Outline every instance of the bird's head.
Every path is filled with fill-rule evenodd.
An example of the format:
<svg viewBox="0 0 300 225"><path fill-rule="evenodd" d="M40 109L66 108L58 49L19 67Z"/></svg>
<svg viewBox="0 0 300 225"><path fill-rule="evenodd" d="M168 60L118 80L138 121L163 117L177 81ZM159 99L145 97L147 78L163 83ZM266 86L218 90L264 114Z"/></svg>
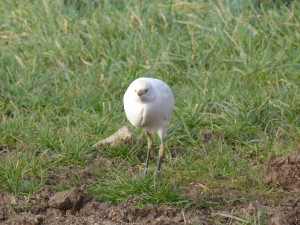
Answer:
<svg viewBox="0 0 300 225"><path fill-rule="evenodd" d="M138 98L142 101L147 101L155 98L155 93L153 88L151 84L145 80L141 79L137 80L134 86L134 90L137 97Z"/></svg>

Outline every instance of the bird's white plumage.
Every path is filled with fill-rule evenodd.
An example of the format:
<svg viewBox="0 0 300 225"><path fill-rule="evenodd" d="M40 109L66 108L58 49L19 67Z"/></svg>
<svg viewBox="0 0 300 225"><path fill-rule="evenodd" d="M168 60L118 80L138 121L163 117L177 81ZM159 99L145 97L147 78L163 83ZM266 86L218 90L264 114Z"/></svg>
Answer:
<svg viewBox="0 0 300 225"><path fill-rule="evenodd" d="M128 119L133 126L140 128L147 132L151 133L155 133L159 136L161 140L165 137L167 128L171 113L173 109L174 103L174 99L173 94L171 90L167 84L162 81L158 79L150 78L146 78L142 77L135 80L130 84L124 96L123 100L125 112Z"/></svg>

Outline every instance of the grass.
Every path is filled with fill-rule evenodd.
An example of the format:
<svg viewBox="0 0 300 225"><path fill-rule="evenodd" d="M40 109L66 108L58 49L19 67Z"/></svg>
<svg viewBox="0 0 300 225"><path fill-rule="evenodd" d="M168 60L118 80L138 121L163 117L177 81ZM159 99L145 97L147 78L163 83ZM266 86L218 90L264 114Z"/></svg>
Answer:
<svg viewBox="0 0 300 225"><path fill-rule="evenodd" d="M296 148L299 144L300 126L300 84L299 71L300 67L299 42L300 5L296 0L285 4L269 1L220 1L128 1L15 1L3 0L0 9L0 143L11 147L0 151L0 189L14 194L31 195L44 186L46 173L70 164L86 166L88 156L98 154L91 147L95 142L110 135L123 125L127 124L122 105L122 97L129 83L137 77L144 76L160 78L167 82L173 90L176 103L167 140L167 147L179 146L185 149L185 154L172 157L168 152L163 169L164 179L160 185L150 178L133 178L126 174L126 168L144 161L144 150L139 146L120 146L116 149L110 149L105 157L121 159L123 163L112 171L106 170L105 179L88 185L91 193L102 200L122 201L131 195L140 196L142 204L188 204L178 190L189 182L200 181L213 192L220 190L220 183L225 193L235 187L249 199L253 190L260 195L271 196L277 191L263 183L263 167L270 155L282 155ZM213 133L212 140L203 140L201 134L210 129ZM228 197L227 202L236 200Z"/></svg>
<svg viewBox="0 0 300 225"><path fill-rule="evenodd" d="M114 174L115 180L106 180L103 182L96 182L88 185L88 189L97 196L98 199L102 201L109 201L118 202L126 200L130 196L137 196L138 200L135 204L137 206L148 204L156 204L175 205L180 206L188 204L188 199L181 196L175 184L171 184L166 180L161 181L157 182L154 178L145 178L144 176L140 176L136 178L132 178L127 176L117 171Z"/></svg>
<svg viewBox="0 0 300 225"><path fill-rule="evenodd" d="M265 216L264 218L264 214L261 218L259 211L257 214L249 218L243 218L243 216L239 217L225 214L220 214L219 216L231 219L232 220L229 222L235 221L239 223L237 224L241 224L245 225L247 224L252 225L250 224L259 225L264 224Z"/></svg>

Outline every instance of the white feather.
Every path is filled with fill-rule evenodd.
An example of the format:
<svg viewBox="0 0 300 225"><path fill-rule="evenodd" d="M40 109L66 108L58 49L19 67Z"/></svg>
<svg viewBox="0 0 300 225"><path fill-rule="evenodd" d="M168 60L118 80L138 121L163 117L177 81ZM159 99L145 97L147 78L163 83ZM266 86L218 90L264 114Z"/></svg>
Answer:
<svg viewBox="0 0 300 225"><path fill-rule="evenodd" d="M130 84L126 92L125 92L123 100L125 112L128 119L133 126L140 128L150 133L155 133L162 139L165 137L168 124L174 104L174 97L172 92L168 85L162 81L158 79L150 78L146 78L142 77L137 79Z"/></svg>

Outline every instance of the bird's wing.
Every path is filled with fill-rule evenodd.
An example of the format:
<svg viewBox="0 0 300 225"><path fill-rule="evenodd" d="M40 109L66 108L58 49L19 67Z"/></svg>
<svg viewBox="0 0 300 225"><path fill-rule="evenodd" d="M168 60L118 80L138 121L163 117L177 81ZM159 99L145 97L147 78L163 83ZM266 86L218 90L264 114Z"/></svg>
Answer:
<svg viewBox="0 0 300 225"><path fill-rule="evenodd" d="M123 101L125 113L128 119L133 126L140 127L143 122L143 115L144 107L142 104L138 104L134 99L135 99L133 95L134 91L133 92L130 88L130 86L127 91L125 93L123 99Z"/></svg>

